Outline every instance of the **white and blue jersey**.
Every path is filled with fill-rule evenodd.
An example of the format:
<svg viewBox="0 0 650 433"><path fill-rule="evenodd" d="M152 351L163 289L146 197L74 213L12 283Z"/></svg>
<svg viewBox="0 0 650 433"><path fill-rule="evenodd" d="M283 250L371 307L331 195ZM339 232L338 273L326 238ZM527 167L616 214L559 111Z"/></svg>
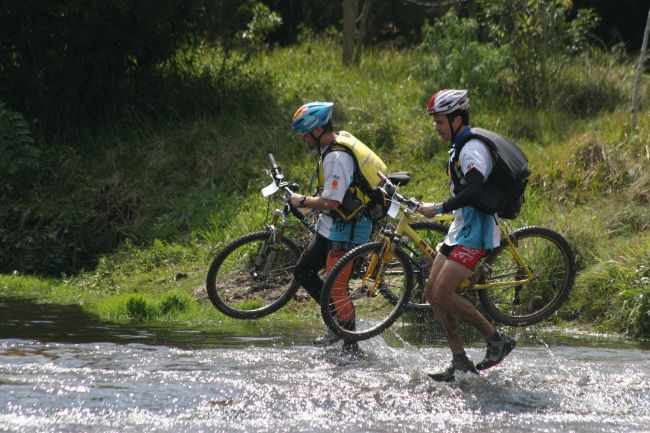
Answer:
<svg viewBox="0 0 650 433"><path fill-rule="evenodd" d="M459 245L475 249L491 249L500 245L500 235L497 215L486 214L471 206L466 206L453 211L454 218L444 242L450 246ZM464 176L473 169L477 170L482 174L485 182L492 171L494 163L488 146L480 140L472 139L463 145L458 158L459 166L453 164L455 154L458 150L457 145L472 132L468 127L454 139L454 145L450 154L450 170L458 170L462 176L456 176L460 179L461 185L465 183ZM449 172L451 194L454 195L454 187L451 174Z"/></svg>
<svg viewBox="0 0 650 433"><path fill-rule="evenodd" d="M324 184L321 197L342 203L344 197L353 180L355 165L353 157L345 151L334 151L328 153L323 160L322 166L324 175ZM372 220L364 215L357 218L354 228L354 238L351 239L353 223L344 221L339 218L335 219L326 212L320 212L315 231L331 241L340 242L351 242L355 244L362 244L368 242L372 228Z"/></svg>

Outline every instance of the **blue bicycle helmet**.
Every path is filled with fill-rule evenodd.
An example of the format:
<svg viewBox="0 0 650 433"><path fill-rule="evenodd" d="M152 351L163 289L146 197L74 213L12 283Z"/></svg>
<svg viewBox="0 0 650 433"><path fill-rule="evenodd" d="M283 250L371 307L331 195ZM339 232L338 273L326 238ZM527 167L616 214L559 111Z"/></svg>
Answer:
<svg viewBox="0 0 650 433"><path fill-rule="evenodd" d="M332 117L333 103L329 102L311 102L301 106L294 114L292 123L292 127L295 132L303 134L309 132L318 127L322 127L328 123Z"/></svg>

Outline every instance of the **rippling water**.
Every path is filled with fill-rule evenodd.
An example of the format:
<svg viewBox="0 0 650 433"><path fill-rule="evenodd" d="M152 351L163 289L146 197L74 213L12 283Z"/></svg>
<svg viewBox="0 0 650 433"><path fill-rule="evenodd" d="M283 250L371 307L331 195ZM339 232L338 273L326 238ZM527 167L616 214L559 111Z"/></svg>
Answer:
<svg viewBox="0 0 650 433"><path fill-rule="evenodd" d="M208 341L206 347L190 349L155 344L156 335L144 335L147 344L134 342L139 334L122 335L129 343L56 342L55 335L44 338L5 338L0 340L0 431L19 432L409 432L438 431L515 432L526 431L553 432L631 432L650 431L650 350L632 344L609 347L557 343L546 345L543 338L520 335L522 343L502 364L477 377L463 377L451 384L433 383L425 374L448 364L450 355L445 347L416 346L403 341L388 345L382 337L361 343L365 355L359 359L341 357L336 348L322 349L309 345L312 334L276 329L259 338L233 333ZM475 361L484 355L478 343L467 351ZM230 341L217 348L216 341ZM197 337L185 331L176 334Z"/></svg>

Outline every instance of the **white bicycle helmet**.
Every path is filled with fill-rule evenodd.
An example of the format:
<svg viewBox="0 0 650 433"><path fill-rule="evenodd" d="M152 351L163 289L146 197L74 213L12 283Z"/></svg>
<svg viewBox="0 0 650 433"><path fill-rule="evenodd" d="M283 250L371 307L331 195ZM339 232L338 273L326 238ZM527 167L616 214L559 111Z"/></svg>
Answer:
<svg viewBox="0 0 650 433"><path fill-rule="evenodd" d="M437 92L432 95L427 105L427 112L429 115L438 114L449 114L459 110L469 110L469 102L467 90L444 89Z"/></svg>

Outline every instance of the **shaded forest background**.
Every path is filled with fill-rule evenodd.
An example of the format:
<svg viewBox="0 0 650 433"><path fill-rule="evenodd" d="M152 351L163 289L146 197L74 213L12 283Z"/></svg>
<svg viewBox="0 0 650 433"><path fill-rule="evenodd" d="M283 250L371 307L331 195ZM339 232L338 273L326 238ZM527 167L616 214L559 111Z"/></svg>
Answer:
<svg viewBox="0 0 650 433"><path fill-rule="evenodd" d="M322 36L340 44L343 13L342 3L322 0L215 0L25 1L8 0L0 6L0 238L0 271L59 275L93 267L102 253L110 252L126 240L148 243L155 239L178 240L191 233L206 215L191 209L175 224L163 220L177 218L179 202L154 197L175 181L174 198L193 186L190 174L166 171L156 171L140 183L128 180L144 160L155 156L133 146L134 137L156 130L167 130L173 122L236 118L257 128L268 122L280 124L297 103L315 97L313 92L287 94L277 85L281 70L266 71L259 60L272 47L309 47L309 41ZM528 75L495 80L501 66L488 62L500 46L523 47L508 54L525 71L529 57L542 54L536 29L515 32L513 23L526 17L554 26L548 55L578 55L588 45L619 52L622 57L638 52L648 6L642 1L561 0L465 1L370 0L363 44L371 49L406 49L418 53L438 53L440 60L457 55L453 32L464 57L482 61L480 76L445 81L437 77L453 77L454 71L436 69L434 64L415 65L423 77L436 77L429 85L464 85L506 104L519 104L547 110L557 103L545 94L555 66L539 61L546 70L533 63ZM628 97L604 88L595 97L583 88L571 90L570 111L580 116ZM390 113L385 112L368 136L379 144L393 139ZM319 63L319 52L307 52L308 62ZM520 98L502 96L505 84ZM228 182L216 181L225 193L234 187ZM174 143L188 148L186 154L197 150L192 143ZM451 28L462 17L467 27Z"/></svg>

